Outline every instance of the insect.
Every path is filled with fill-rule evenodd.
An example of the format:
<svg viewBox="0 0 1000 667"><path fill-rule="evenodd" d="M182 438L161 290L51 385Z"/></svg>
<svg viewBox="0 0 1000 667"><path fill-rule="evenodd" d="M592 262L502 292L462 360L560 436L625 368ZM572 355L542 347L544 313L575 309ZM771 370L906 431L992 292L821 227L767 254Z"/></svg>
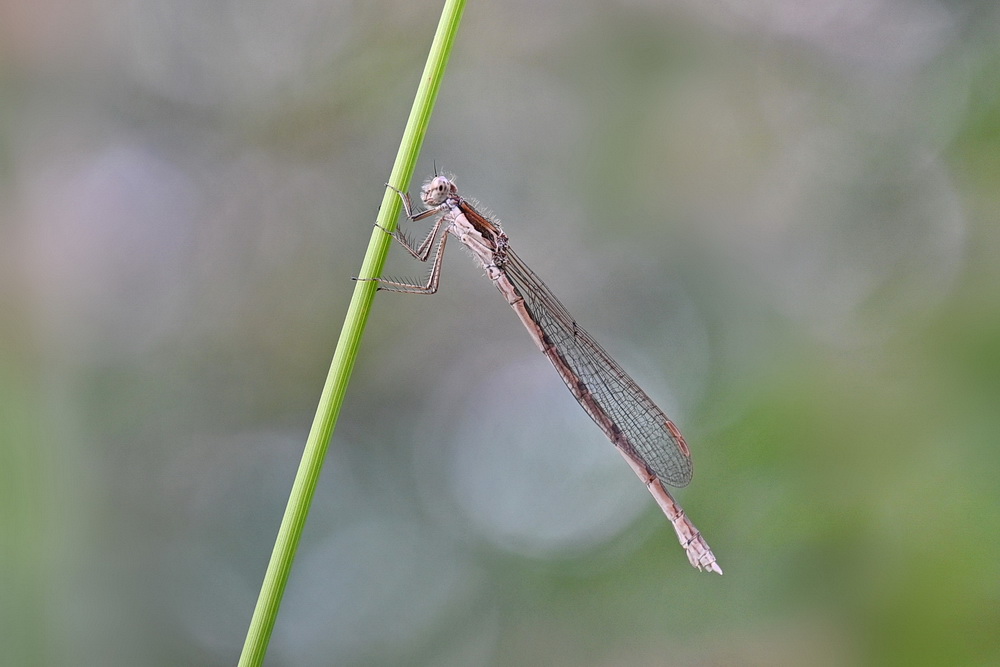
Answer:
<svg viewBox="0 0 1000 667"><path fill-rule="evenodd" d="M484 215L460 195L454 179L437 175L422 186L420 197L427 210L414 211L409 195L396 189L410 222L439 216L424 240L415 246L402 232L389 232L415 259L432 262L429 280L423 285L371 277L383 290L430 295L437 291L448 236L454 236L470 250L519 318L541 352L545 354L578 402L616 447L653 496L670 521L693 567L723 574L710 547L665 486L683 486L691 482L692 470L689 447L674 422L670 420L632 379L573 318L556 297L510 247L508 237L496 222Z"/></svg>

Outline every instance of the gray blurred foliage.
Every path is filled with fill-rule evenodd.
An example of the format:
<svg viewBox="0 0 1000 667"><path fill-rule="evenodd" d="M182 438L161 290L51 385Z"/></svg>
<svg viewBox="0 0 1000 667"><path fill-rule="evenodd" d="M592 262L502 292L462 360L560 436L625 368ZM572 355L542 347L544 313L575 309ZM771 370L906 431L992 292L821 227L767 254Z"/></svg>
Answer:
<svg viewBox="0 0 1000 667"><path fill-rule="evenodd" d="M683 427L695 455L696 479L679 497L726 569L722 578L696 574L643 488L574 402L480 270L453 247L436 298L379 294L270 649L270 665L983 665L1000 663L1000 512L998 508L1000 361L1000 12L994 2L913 0L642 0L630 2L470 3L423 153L421 178L437 164L498 215L513 243L578 318ZM432 2L6 1L0 13L0 664L235 664L288 492L440 8ZM420 277L425 269L395 251L387 273Z"/></svg>

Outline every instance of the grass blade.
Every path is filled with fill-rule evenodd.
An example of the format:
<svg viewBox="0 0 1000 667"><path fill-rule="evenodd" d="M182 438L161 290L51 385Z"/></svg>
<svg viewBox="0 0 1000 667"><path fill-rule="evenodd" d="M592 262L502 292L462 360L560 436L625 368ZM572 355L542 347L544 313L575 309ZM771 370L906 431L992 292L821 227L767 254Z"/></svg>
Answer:
<svg viewBox="0 0 1000 667"><path fill-rule="evenodd" d="M346 391L376 290L376 283L358 281L355 288L298 470L290 494L239 661L241 667L260 666L263 662L280 604L326 453ZM406 189L412 176L465 5L465 0L446 0L445 4L389 180L390 184L402 190ZM391 237L374 227L359 277L377 277L382 270L390 245ZM399 198L387 187L378 216L378 225L393 230L400 208Z"/></svg>

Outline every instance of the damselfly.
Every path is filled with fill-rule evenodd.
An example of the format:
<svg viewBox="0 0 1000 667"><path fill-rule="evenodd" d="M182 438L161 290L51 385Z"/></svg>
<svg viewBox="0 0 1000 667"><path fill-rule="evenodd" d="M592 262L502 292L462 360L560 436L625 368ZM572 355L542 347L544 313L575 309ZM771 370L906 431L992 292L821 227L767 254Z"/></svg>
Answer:
<svg viewBox="0 0 1000 667"><path fill-rule="evenodd" d="M510 248L508 238L496 221L482 214L459 194L454 179L437 175L422 186L421 198L428 209L414 212L409 195L393 188L401 198L407 218L412 222L440 215L423 241L415 245L401 232L390 233L415 258L426 262L435 248L428 282L422 285L372 277L383 290L430 295L437 292L445 247L449 235L455 236L472 251L490 278L519 317L538 347L548 358L578 402L603 431L647 487L672 524L692 566L722 574L714 554L698 530L666 489L666 485L685 486L693 477L689 448L676 425L661 411L647 395L573 318L544 284Z"/></svg>

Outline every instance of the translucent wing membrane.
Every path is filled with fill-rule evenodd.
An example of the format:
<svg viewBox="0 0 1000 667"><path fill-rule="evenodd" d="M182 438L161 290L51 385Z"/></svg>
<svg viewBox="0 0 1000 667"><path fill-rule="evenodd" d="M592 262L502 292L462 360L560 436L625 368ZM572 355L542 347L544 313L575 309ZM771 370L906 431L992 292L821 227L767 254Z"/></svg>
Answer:
<svg viewBox="0 0 1000 667"><path fill-rule="evenodd" d="M545 350L568 387L591 417L613 442L626 453L641 460L664 483L674 486L686 486L692 478L692 466L689 449L678 429L635 382L601 347L586 331L579 327L565 308L538 277L509 249L503 270L525 301L525 305L552 349ZM571 373L563 372L562 363Z"/></svg>

